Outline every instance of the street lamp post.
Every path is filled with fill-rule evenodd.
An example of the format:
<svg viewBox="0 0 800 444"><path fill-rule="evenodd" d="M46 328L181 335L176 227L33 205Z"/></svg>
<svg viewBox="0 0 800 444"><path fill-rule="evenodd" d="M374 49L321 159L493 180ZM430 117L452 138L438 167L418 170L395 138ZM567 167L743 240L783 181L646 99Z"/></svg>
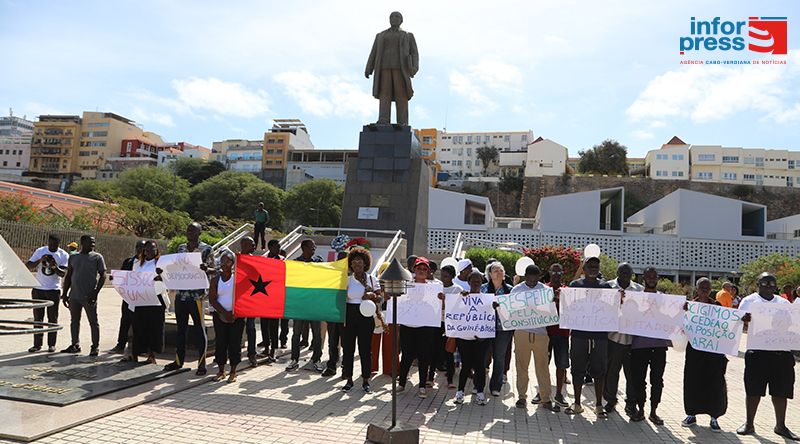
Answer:
<svg viewBox="0 0 800 444"><path fill-rule="evenodd" d="M392 408L390 424L369 424L367 432L367 440L379 444L387 444L391 443L398 444L419 444L419 429L405 424L398 424L396 417L397 379L398 364L397 359L398 340L397 311L397 298L404 294L412 278L411 274L403 268L398 259L394 258L391 263L379 278L382 290L392 299L393 309L391 338L392 344L391 348L392 358Z"/></svg>

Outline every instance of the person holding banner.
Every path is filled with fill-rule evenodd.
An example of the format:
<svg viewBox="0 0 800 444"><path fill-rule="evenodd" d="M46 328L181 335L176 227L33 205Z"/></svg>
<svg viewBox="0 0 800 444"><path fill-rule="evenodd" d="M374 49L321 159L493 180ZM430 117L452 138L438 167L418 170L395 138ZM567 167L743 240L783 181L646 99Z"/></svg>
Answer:
<svg viewBox="0 0 800 444"><path fill-rule="evenodd" d="M456 341L455 338L447 338L445 332L445 302L443 299L442 304L441 343L436 347L441 347L442 350L448 389L456 388L454 381L455 368L454 355L454 347L448 350L448 342L454 345ZM460 294L464 292L463 288L453 282L457 272L454 267L450 265L443 266L440 273L444 294Z"/></svg>
<svg viewBox="0 0 800 444"><path fill-rule="evenodd" d="M549 339L549 353L555 362L556 372L556 393L554 397L554 402L560 407L565 408L569 406L564 397L562 391L567 379L567 370L570 366L569 352L569 346L570 330L561 328L557 325L546 327ZM560 289L566 286L562 284L563 270L563 266L558 263L554 263L548 268L549 276L549 281L546 285L554 289L554 301L558 310L560 310Z"/></svg>
<svg viewBox="0 0 800 444"><path fill-rule="evenodd" d="M795 363L793 354L789 351L755 350L748 349L745 355L745 367L744 378L746 397L746 423L737 429L737 434L742 435L754 434L754 420L761 397L765 396L768 387L774 408L776 420L774 432L784 438L797 441L800 437L789 430L785 423L787 400L793 398L793 391L795 379L794 367ZM740 310L747 312L742 319L747 327L752 317L748 310L759 304L791 304L788 300L776 295L777 291L777 282L775 276L766 272L761 274L757 282L758 291L744 298L739 305Z"/></svg>
<svg viewBox="0 0 800 444"><path fill-rule="evenodd" d="M495 309L495 338L491 341L492 371L489 386L492 396L499 396L503 385L506 379L506 369L505 364L510 345L514 337L514 330L504 331L500 322L500 319ZM501 262L497 261L488 265L486 270L490 281L481 287L481 293L488 294L502 295L509 294L512 289L511 285L505 282L505 270Z"/></svg>
<svg viewBox="0 0 800 444"><path fill-rule="evenodd" d="M199 330L199 334L195 335L198 354L198 366L196 372L196 376L203 376L207 373L206 364L207 340L203 310L203 300L206 295L206 289L195 289L191 290L177 290L175 300L175 314L177 326L176 339L176 360L164 367L166 371L173 371L183 367L185 360L189 318L191 318L195 328ZM177 253L201 252L201 268L211 278L215 272L215 261L211 246L200 240L202 226L197 222L193 222L187 226L186 234L187 242L182 244L178 248Z"/></svg>
<svg viewBox="0 0 800 444"><path fill-rule="evenodd" d="M233 317L233 299L234 289L233 268L235 261L235 256L230 250L226 250L221 253L219 274L211 280L209 291L209 301L214 310L212 314L216 338L215 359L219 369L213 381L220 381L225 378L225 364L229 360L231 369L228 378L229 384L237 380L236 369L241 360L241 344L243 332L245 325L245 319Z"/></svg>
<svg viewBox="0 0 800 444"><path fill-rule="evenodd" d="M574 392L574 402L564 412L571 415L582 413L584 409L581 405L582 383L585 379L587 369L595 381L594 386L596 403L594 411L598 418L605 419L609 416L602 405L604 390L604 378L608 365L608 332L596 332L572 330L571 335L571 351L570 356L572 363L571 369ZM573 288L599 288L610 289L611 285L598 278L600 271L600 261L598 257L587 257L583 263L584 278L572 281L569 286Z"/></svg>
<svg viewBox="0 0 800 444"><path fill-rule="evenodd" d="M117 344L108 352L120 354L124 352L129 340L129 330L131 329L133 320L133 311L130 310L127 302L123 299L121 306L121 311L120 324L118 334ZM135 255L124 260L120 269L123 271L132 271L134 264L139 258L144 249L146 242L145 240L138 240L135 245Z"/></svg>
<svg viewBox="0 0 800 444"><path fill-rule="evenodd" d="M427 397L427 377L433 349L431 344L435 341L435 336L440 330L435 327L429 327L406 325L400 325L401 359L398 386L398 391L404 390L413 361L417 359L419 374L419 383L418 396L423 399ZM417 257L414 268L414 283L419 284L426 284L429 270L429 260L424 257Z"/></svg>
<svg viewBox="0 0 800 444"><path fill-rule="evenodd" d="M271 356L274 363L274 350L278 348L285 349L287 348L289 325L289 319L273 319L269 324L269 333L270 342L268 346L267 341L263 336L263 325L262 328L262 338L265 348L269 346L272 352ZM286 259L286 252L280 248L280 242L276 239L271 239L267 244L268 251L266 256L269 258L284 260ZM278 325L280 329L280 335L278 335ZM280 341L280 345L277 344L278 338Z"/></svg>
<svg viewBox="0 0 800 444"><path fill-rule="evenodd" d="M123 361L137 362L139 355L147 354L146 362L150 364L156 364L156 353L163 353L164 343L164 329L166 305L161 294L156 295L161 305L151 306L137 306L132 314L133 337L132 341L131 354L125 357ZM157 262L160 254L157 243L152 240L148 240L132 266L131 271L157 273ZM155 280L161 279L157 276Z"/></svg>
<svg viewBox="0 0 800 444"><path fill-rule="evenodd" d="M538 386L538 397L540 405L554 412L559 412L561 407L553 404L551 397L551 384L549 372L548 357L549 338L545 327L536 327L531 329L525 329L511 330L514 339L518 400L515 407L522 408L527 407L527 398L529 379L528 372L532 353L535 370ZM526 267L524 281L512 288L511 294L535 290L542 290L546 288L539 280L541 272L537 265L533 264ZM497 326L496 333L501 328Z"/></svg>
<svg viewBox="0 0 800 444"><path fill-rule="evenodd" d="M464 392L467 380L472 371L473 386L476 392L477 400L477 405L485 405L487 401L484 392L486 381L486 377L485 358L488 352L490 340L476 337L472 339L460 338L457 339L457 348L461 357L462 362L457 389L454 402L461 405L464 401ZM469 291L465 291L461 294L466 298L471 294L476 294L481 293L483 280L483 275L478 271L473 271L469 276L468 280L469 284Z"/></svg>
<svg viewBox="0 0 800 444"><path fill-rule="evenodd" d="M325 371L325 366L321 362L322 351L321 322L295 319L293 322L293 332L291 342L291 360L285 371L293 371L299 369L299 360L302 347L301 342L301 338L305 329L310 326L312 337L311 345L312 353L309 370L320 372ZM311 239L304 239L301 243L301 255L294 259L295 261L320 263L323 262L322 257L315 255L316 247L315 242Z"/></svg>
<svg viewBox="0 0 800 444"><path fill-rule="evenodd" d="M696 416L700 414L707 414L711 416L710 427L713 432L721 432L717 419L726 413L728 401L725 375L728 361L727 357L723 354L697 350L690 343L686 345L683 384L684 409L687 416L680 424L685 427L690 427L696 424ZM697 280L695 287L695 296L692 302L722 306L719 302L711 297L712 286L708 278L703 277Z"/></svg>
<svg viewBox="0 0 800 444"><path fill-rule="evenodd" d="M618 401L617 397L620 369L624 373L626 381L625 394L625 412L632 417L636 412L636 404L632 401L633 387L633 379L630 367L630 359L632 335L612 331L608 335L608 365L605 380L604 390L605 408L609 414L613 411ZM632 281L633 269L629 263L620 263L617 268L617 277L609 282L612 288L633 291L643 291L644 287L640 284Z"/></svg>
<svg viewBox="0 0 800 444"><path fill-rule="evenodd" d="M255 322L255 318L245 318L245 332L247 339L247 356L251 367L255 367L259 364L256 358L257 354L257 344ZM255 252L256 243L251 236L244 236L240 241L240 253L246 255L251 255ZM269 337L269 330L267 318L261 318L260 323L262 334L262 339L265 344L265 348L269 350L269 344L267 344ZM263 353L268 356L270 353Z"/></svg>
<svg viewBox="0 0 800 444"><path fill-rule="evenodd" d="M380 285L375 277L367 273L372 263L372 257L369 251L361 247L353 247L347 255L348 263L351 273L348 280L347 291L346 316L341 335L343 354L342 360L343 376L347 381L341 390L348 392L353 388L354 358L355 350L357 344L360 360L362 383L362 388L365 393L371 393L369 381L371 373L371 342L376 323L372 315L368 317L361 314L360 306L363 301L370 301L379 306L382 302ZM329 341L338 343L338 339L331 336Z"/></svg>
<svg viewBox="0 0 800 444"><path fill-rule="evenodd" d="M663 389L663 376L665 371L667 348L672 344L669 340L639 336L633 336L631 341L630 362L630 374L632 387L632 401L636 406L637 410L631 417L631 421L638 422L644 420L644 407L646 399L646 388L647 384L645 380L649 366L650 374L650 412L648 418L656 425L663 425L664 421L657 414L657 408L660 402ZM658 275L657 270L653 267L647 267L643 272L644 292L657 293Z"/></svg>

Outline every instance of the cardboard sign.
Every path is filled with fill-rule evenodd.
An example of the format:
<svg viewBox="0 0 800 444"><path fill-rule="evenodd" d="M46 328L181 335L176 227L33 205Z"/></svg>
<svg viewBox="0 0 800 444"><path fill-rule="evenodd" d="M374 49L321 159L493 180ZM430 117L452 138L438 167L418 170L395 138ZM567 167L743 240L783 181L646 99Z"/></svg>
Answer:
<svg viewBox="0 0 800 444"><path fill-rule="evenodd" d="M151 272L123 271L113 269L112 274L113 278L112 282L115 289L128 304L131 309L140 306L158 306L162 303L157 296L154 279L157 273Z"/></svg>
<svg viewBox="0 0 800 444"><path fill-rule="evenodd" d="M667 339L673 339L683 327L684 307L686 300L686 296L671 295L667 294L626 291L624 302L621 307L620 327L618 331L622 333L652 338Z"/></svg>
<svg viewBox="0 0 800 444"><path fill-rule="evenodd" d="M739 310L716 305L696 302L688 302L688 309L684 314L684 329L690 345L696 350L729 355L738 356L739 344L742 332L743 324L741 320L745 313Z"/></svg>
<svg viewBox="0 0 800 444"><path fill-rule="evenodd" d="M497 312L500 319L501 326L504 331L523 329L530 329L559 324L559 315L554 300L554 290L548 286L543 288L518 291L513 291L509 294L496 296L495 300L499 305Z"/></svg>
<svg viewBox="0 0 800 444"><path fill-rule="evenodd" d="M441 327L442 300L438 299L438 294L443 292L443 284L435 283L424 284L416 283L413 287L409 287L406 293L397 299L397 323L403 325L415 327ZM385 318L387 322L392 322L393 318L393 303L388 303Z"/></svg>
<svg viewBox="0 0 800 444"><path fill-rule="evenodd" d="M561 288L560 293L560 328L596 332L614 332L619 331L620 303L620 290L612 289L590 288Z"/></svg>
<svg viewBox="0 0 800 444"><path fill-rule="evenodd" d="M189 253L180 253L161 256L158 260L157 265L162 271L161 275L166 288L172 290L186 290L209 289L209 282L206 272L200 269L202 261L202 253L198 252L191 252Z"/></svg>
<svg viewBox="0 0 800 444"><path fill-rule="evenodd" d="M748 326L747 345L747 350L762 350L783 351L800 350L800 305L771 303L756 303L749 305L747 310L751 315L751 321Z"/></svg>
<svg viewBox="0 0 800 444"><path fill-rule="evenodd" d="M445 309L445 328L447 337L470 339L481 338L495 338L495 315L492 305L495 295L491 294L472 294L465 296L458 294L447 294Z"/></svg>

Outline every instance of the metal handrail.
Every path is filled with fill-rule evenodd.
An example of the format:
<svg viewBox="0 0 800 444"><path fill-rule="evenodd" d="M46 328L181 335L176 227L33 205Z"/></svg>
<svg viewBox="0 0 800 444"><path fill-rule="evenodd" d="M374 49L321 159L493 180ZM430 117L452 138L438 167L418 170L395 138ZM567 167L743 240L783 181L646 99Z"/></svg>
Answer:
<svg viewBox="0 0 800 444"><path fill-rule="evenodd" d="M249 231L253 225L247 222L223 238L212 246L212 251L216 252L218 250L222 248L230 245L237 240L241 238L241 233ZM232 239L239 235L238 239L232 240Z"/></svg>
<svg viewBox="0 0 800 444"><path fill-rule="evenodd" d="M382 263L386 262L395 255L400 245L401 245L404 234L403 230L397 230L395 235L392 240L387 247L383 254L372 264L372 268L369 272L374 275L377 271Z"/></svg>
<svg viewBox="0 0 800 444"><path fill-rule="evenodd" d="M463 254L463 246L466 242L464 241L470 241L470 245L481 244L486 244L500 247L500 249L509 249L520 252L520 253L524 253L524 247L518 243L512 242L498 242L480 239L464 237L463 236L462 241L461 249ZM459 232L459 237L461 234Z"/></svg>
<svg viewBox="0 0 800 444"><path fill-rule="evenodd" d="M459 232L455 241L454 246L452 257L457 258L461 258L463 257L462 252L463 254L463 234Z"/></svg>

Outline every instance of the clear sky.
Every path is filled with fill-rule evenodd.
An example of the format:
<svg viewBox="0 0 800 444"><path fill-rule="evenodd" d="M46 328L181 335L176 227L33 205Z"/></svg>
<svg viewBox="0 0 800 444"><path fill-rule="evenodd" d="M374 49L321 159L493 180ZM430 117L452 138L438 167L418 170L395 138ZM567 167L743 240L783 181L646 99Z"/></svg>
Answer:
<svg viewBox="0 0 800 444"><path fill-rule="evenodd" d="M210 147L212 141L234 138L260 139L274 118L301 118L318 148L356 148L361 124L377 120L377 101L371 97L372 80L364 79L364 66L376 33L388 27L388 13L398 8L404 16L403 28L414 33L420 52L420 71L415 78L410 120L415 128L446 128L450 131L488 131L529 130L569 147L571 157L609 137L629 146L629 156L641 156L677 135L688 143L800 150L800 2L794 1L505 1L280 1L48 1L0 0L0 104L14 109L15 115L79 114L83 111L111 111L132 119L170 141L185 141ZM767 57L789 61L784 65L680 65L679 38L688 35L691 16L710 21L718 15L724 20L747 20L748 16L788 16L789 55ZM743 59L747 56L716 51L682 58Z"/></svg>

